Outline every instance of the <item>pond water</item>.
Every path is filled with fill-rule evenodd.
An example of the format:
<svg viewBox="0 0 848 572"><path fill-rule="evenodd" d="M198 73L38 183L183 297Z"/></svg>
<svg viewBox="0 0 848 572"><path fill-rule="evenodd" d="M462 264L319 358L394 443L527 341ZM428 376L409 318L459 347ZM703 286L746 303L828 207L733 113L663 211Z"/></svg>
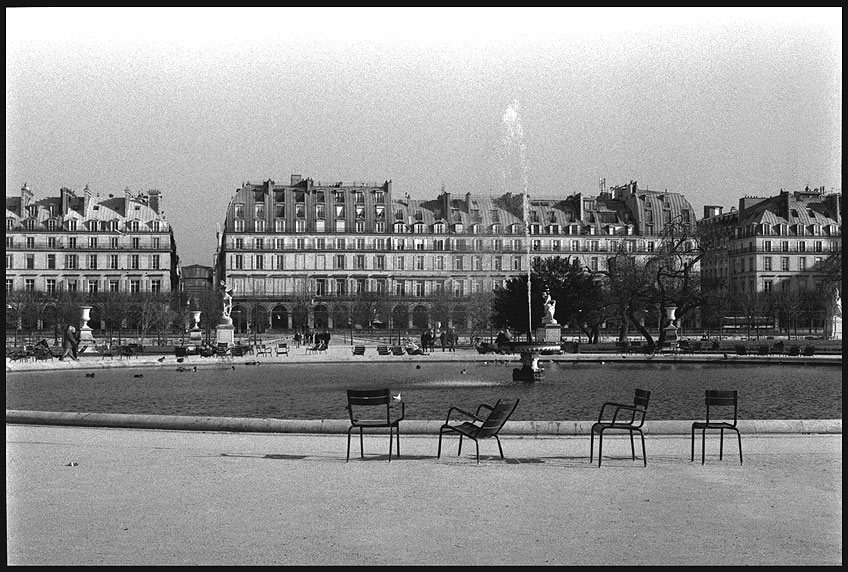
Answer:
<svg viewBox="0 0 848 572"><path fill-rule="evenodd" d="M545 363L545 380L533 383L511 381L515 362L458 362L384 364L375 363L339 364L280 364L203 366L196 371L180 372L173 368L125 368L98 370L89 378L84 370L6 373L6 408L22 410L294 419L345 419L346 388L390 387L393 394L400 393L406 404L407 419L443 419L451 405L474 410L479 403L493 403L499 398L521 398L514 420L594 420L603 401L632 402L634 388L652 390L649 420L702 419L704 389L738 389L741 419L842 419L842 365L743 365L705 364Z"/></svg>

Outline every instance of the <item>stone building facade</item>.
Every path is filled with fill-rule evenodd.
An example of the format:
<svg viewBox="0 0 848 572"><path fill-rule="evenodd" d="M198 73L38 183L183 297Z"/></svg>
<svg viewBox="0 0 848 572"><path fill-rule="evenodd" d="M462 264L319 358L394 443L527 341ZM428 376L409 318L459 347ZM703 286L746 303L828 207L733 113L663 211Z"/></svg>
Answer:
<svg viewBox="0 0 848 572"><path fill-rule="evenodd" d="M446 325L462 331L470 327L469 309L475 298L499 287L508 278L526 272L529 258L553 256L576 258L589 269L598 269L620 245L634 253L652 253L665 224L678 217L695 224L694 210L681 194L640 189L635 181L601 191L597 196L530 197L525 214L523 194L506 194L498 197L443 191L433 199L414 199L393 194L392 183L320 183L294 174L289 183L244 183L232 196L218 240L216 275L234 290L233 316L236 327L264 330L374 328L416 331L435 325L434 308L447 300L449 308Z"/></svg>

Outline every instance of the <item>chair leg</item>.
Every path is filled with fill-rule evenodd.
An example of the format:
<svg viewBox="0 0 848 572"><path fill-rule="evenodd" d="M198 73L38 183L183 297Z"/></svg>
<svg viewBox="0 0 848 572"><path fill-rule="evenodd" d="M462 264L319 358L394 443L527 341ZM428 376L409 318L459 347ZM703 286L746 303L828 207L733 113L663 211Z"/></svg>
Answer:
<svg viewBox="0 0 848 572"><path fill-rule="evenodd" d="M354 428L352 427L348 430L347 441L347 451L346 462L349 462L350 446L351 430Z"/></svg>
<svg viewBox="0 0 848 572"><path fill-rule="evenodd" d="M593 448L594 436L595 432L594 429L591 429L590 434L590 463L592 463L593 459Z"/></svg>
<svg viewBox="0 0 848 572"><path fill-rule="evenodd" d="M390 425L389 430L390 428L389 450L388 457L388 462L391 462L393 434L393 429Z"/></svg>
<svg viewBox="0 0 848 572"><path fill-rule="evenodd" d="M476 452L477 464L479 464L479 442L475 439Z"/></svg>
<svg viewBox="0 0 848 572"><path fill-rule="evenodd" d="M360 426L359 433L360 431L360 438L361 458L365 459L364 458L364 445L363 430Z"/></svg>
<svg viewBox="0 0 848 572"><path fill-rule="evenodd" d="M741 434L737 428L736 432L737 432L739 450L740 462L741 465L743 463L742 456L742 455Z"/></svg>
<svg viewBox="0 0 848 572"><path fill-rule="evenodd" d="M459 440L458 451L457 456L459 456L461 455L461 451L463 439L463 435L460 435Z"/></svg>
<svg viewBox="0 0 848 572"><path fill-rule="evenodd" d="M705 438L706 428L705 426L702 430L702 465L704 464L705 460Z"/></svg>
<svg viewBox="0 0 848 572"><path fill-rule="evenodd" d="M396 455L399 459L400 455L400 435L399 424L395 426L396 430Z"/></svg>
<svg viewBox="0 0 848 572"><path fill-rule="evenodd" d="M633 435L633 430L629 431L631 447L631 452L632 458L635 462L636 457L635 456L635 451Z"/></svg>
<svg viewBox="0 0 848 572"><path fill-rule="evenodd" d="M504 457L502 449L501 443L498 436L496 434L495 436L498 446L500 454L501 460L504 460Z"/></svg>
<svg viewBox="0 0 848 572"><path fill-rule="evenodd" d="M722 460L723 458L723 438L724 430L722 427L720 430L720 454L719 459Z"/></svg>
<svg viewBox="0 0 848 572"><path fill-rule="evenodd" d="M444 430L440 429L437 454L437 459L440 458L442 441L443 431Z"/></svg>
<svg viewBox="0 0 848 572"><path fill-rule="evenodd" d="M599 453L598 460L598 464L599 468L601 466L602 454L602 444L603 432L603 428L600 428L598 432L599 441L599 445L598 452Z"/></svg>
<svg viewBox="0 0 848 572"><path fill-rule="evenodd" d="M694 423L691 429L691 451L690 462L694 461L695 436L695 428Z"/></svg>
<svg viewBox="0 0 848 572"><path fill-rule="evenodd" d="M647 466L646 456L645 445L644 435L640 430L640 435L642 443L643 455L643 466Z"/></svg>

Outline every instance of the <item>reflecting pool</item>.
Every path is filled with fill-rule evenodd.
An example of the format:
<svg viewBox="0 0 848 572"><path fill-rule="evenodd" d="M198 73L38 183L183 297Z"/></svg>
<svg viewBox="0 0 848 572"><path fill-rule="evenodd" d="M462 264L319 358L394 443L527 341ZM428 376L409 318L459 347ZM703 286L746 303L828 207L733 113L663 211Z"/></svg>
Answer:
<svg viewBox="0 0 848 572"><path fill-rule="evenodd" d="M511 378L516 362L407 362L401 363L312 364L204 365L188 372L166 367L6 373L6 409L52 411L297 419L345 419L346 388L389 387L395 395L400 393L406 404L407 419L443 419L451 405L473 410L481 402L492 403L499 398L521 398L514 420L590 420L596 418L602 401L631 401L635 388L652 390L649 420L701 419L704 389L738 389L741 419L834 419L842 417L842 365L741 365L707 364L545 363L545 380L536 383L514 382Z"/></svg>

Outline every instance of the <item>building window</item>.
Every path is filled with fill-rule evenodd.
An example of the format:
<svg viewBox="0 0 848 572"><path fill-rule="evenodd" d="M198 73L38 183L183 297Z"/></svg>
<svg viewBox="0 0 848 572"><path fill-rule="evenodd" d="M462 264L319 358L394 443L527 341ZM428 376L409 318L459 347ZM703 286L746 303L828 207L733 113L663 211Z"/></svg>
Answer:
<svg viewBox="0 0 848 572"><path fill-rule="evenodd" d="M76 249L77 247L77 238L75 237L69 237L68 240L68 248L72 249Z"/></svg>
<svg viewBox="0 0 848 572"><path fill-rule="evenodd" d="M473 270L476 271L482 271L483 261L483 260L482 256L474 256L473 261Z"/></svg>
<svg viewBox="0 0 848 572"><path fill-rule="evenodd" d="M118 268L118 255L109 255L109 269L112 270L117 270Z"/></svg>
<svg viewBox="0 0 848 572"><path fill-rule="evenodd" d="M77 259L77 255L71 254L65 256L65 269L78 269Z"/></svg>
<svg viewBox="0 0 848 572"><path fill-rule="evenodd" d="M423 297L425 294L425 285L424 281L416 281L414 285L414 295L418 297Z"/></svg>
<svg viewBox="0 0 848 572"><path fill-rule="evenodd" d="M119 292L119 281L115 279L111 279L110 281L109 279L109 292L111 293L115 293Z"/></svg>
<svg viewBox="0 0 848 572"><path fill-rule="evenodd" d="M395 270L404 270L405 268L405 258L402 256L397 256L395 260Z"/></svg>
<svg viewBox="0 0 848 572"><path fill-rule="evenodd" d="M139 255L131 255L130 258L130 268L133 270L137 270L140 268L139 265Z"/></svg>
<svg viewBox="0 0 848 572"><path fill-rule="evenodd" d="M12 269L14 268L13 263L13 256L9 254L6 254L6 269Z"/></svg>
<svg viewBox="0 0 848 572"><path fill-rule="evenodd" d="M55 236L52 236L48 237L48 248L52 249L56 249L58 244L57 239ZM113 247L117 249L117 246Z"/></svg>
<svg viewBox="0 0 848 572"><path fill-rule="evenodd" d="M503 257L501 256L498 256L494 257L494 270L497 271L502 271L503 269Z"/></svg>
<svg viewBox="0 0 848 572"><path fill-rule="evenodd" d="M772 270L772 257L764 257L764 271L769 272L773 271Z"/></svg>
<svg viewBox="0 0 848 572"><path fill-rule="evenodd" d="M234 256L233 267L237 270L242 270L244 267L244 262L243 255L239 254Z"/></svg>
<svg viewBox="0 0 848 572"><path fill-rule="evenodd" d="M360 270L364 270L365 268L365 255L359 254L358 253L355 257L355 269Z"/></svg>
<svg viewBox="0 0 848 572"><path fill-rule="evenodd" d="M153 255L151 258L151 268L155 270L161 269L160 268L160 255Z"/></svg>
<svg viewBox="0 0 848 572"><path fill-rule="evenodd" d="M98 241L97 237L90 237L89 240L89 248L94 249L96 249L98 245Z"/></svg>
<svg viewBox="0 0 848 572"><path fill-rule="evenodd" d="M455 256L453 260L453 270L458 271L462 271L463 269L463 257L461 256Z"/></svg>
<svg viewBox="0 0 848 572"><path fill-rule="evenodd" d="M598 269L598 257L590 257L589 264L589 269L593 271L597 271Z"/></svg>
<svg viewBox="0 0 848 572"><path fill-rule="evenodd" d="M88 268L91 269L97 269L98 266L97 255L89 255L88 258Z"/></svg>
<svg viewBox="0 0 848 572"><path fill-rule="evenodd" d="M445 257L443 256L436 256L435 259L435 270L440 271L444 271L445 269Z"/></svg>
<svg viewBox="0 0 848 572"><path fill-rule="evenodd" d="M56 279L49 278L47 279L46 280L46 293L50 295L54 295L56 292Z"/></svg>
<svg viewBox="0 0 848 572"><path fill-rule="evenodd" d="M773 289L773 281L771 280L765 280L763 284L763 291L766 293L771 293Z"/></svg>
<svg viewBox="0 0 848 572"><path fill-rule="evenodd" d="M68 292L76 292L77 290L77 281L73 279L69 279L66 283L66 287Z"/></svg>
<svg viewBox="0 0 848 572"><path fill-rule="evenodd" d="M259 270L263 270L264 268L264 256L262 255L255 255L254 264L254 269Z"/></svg>
<svg viewBox="0 0 848 572"><path fill-rule="evenodd" d="M239 218L243 219L245 215L245 205L242 203L235 203L233 211L235 218Z"/></svg>
<svg viewBox="0 0 848 572"><path fill-rule="evenodd" d="M25 285L24 290L27 292L34 292L35 288L35 279L31 278L27 278L26 280L25 278Z"/></svg>
<svg viewBox="0 0 848 572"><path fill-rule="evenodd" d="M807 258L803 256L799 258L799 271L803 271L802 272L807 270Z"/></svg>
<svg viewBox="0 0 848 572"><path fill-rule="evenodd" d="M136 250L140 248L140 238L136 237L132 237L132 248Z"/></svg>
<svg viewBox="0 0 848 572"><path fill-rule="evenodd" d="M345 267L345 255L341 254L339 254L334 256L335 263L334 268L337 269L344 269Z"/></svg>
<svg viewBox="0 0 848 572"><path fill-rule="evenodd" d="M420 255L415 257L415 269L418 270L424 270L425 268L424 256Z"/></svg>
<svg viewBox="0 0 848 572"><path fill-rule="evenodd" d="M96 280L89 280L87 284L88 290L88 294L89 294L93 295L98 293L98 281Z"/></svg>
<svg viewBox="0 0 848 572"><path fill-rule="evenodd" d="M522 263L522 258L519 256L513 256L512 259L512 270L515 271L521 271Z"/></svg>
<svg viewBox="0 0 848 572"><path fill-rule="evenodd" d="M378 270L385 270L385 255L376 255L375 258L375 268Z"/></svg>
<svg viewBox="0 0 848 572"><path fill-rule="evenodd" d="M26 257L26 269L30 270L34 270L35 268L35 256L32 254L27 254Z"/></svg>
<svg viewBox="0 0 848 572"><path fill-rule="evenodd" d="M787 273L790 269L790 258L788 257L781 257L781 270Z"/></svg>

